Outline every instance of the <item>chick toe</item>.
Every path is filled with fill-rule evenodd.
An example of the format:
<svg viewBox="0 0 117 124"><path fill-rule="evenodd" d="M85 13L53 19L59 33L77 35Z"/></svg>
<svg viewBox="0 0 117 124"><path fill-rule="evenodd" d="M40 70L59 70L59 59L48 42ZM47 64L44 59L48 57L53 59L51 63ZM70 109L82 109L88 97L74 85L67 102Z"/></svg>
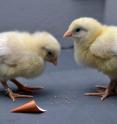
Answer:
<svg viewBox="0 0 117 124"><path fill-rule="evenodd" d="M20 95L22 94L14 93L9 87L7 90L8 95L13 101L13 103L16 99L17 98L33 98L33 96L27 95Z"/></svg>

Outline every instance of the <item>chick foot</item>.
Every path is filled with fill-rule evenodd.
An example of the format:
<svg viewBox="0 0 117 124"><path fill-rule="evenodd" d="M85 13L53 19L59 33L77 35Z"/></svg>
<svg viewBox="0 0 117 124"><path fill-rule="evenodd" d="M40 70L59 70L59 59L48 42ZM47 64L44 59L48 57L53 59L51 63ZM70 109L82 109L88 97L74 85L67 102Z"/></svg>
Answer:
<svg viewBox="0 0 117 124"><path fill-rule="evenodd" d="M6 89L7 92L9 96L13 101L13 103L16 99L17 98L33 98L33 96L27 95L23 95L15 93L14 94L12 90L8 88L9 89Z"/></svg>
<svg viewBox="0 0 117 124"><path fill-rule="evenodd" d="M2 84L9 96L13 101L13 103L16 99L17 98L32 98L33 96L26 95L16 94L18 93L13 93L13 92L9 87L7 83L7 81L1 81Z"/></svg>
<svg viewBox="0 0 117 124"><path fill-rule="evenodd" d="M112 95L112 92L109 92L108 89L102 90L104 89L100 89L100 91L98 88L97 92L89 93L84 94L87 96L100 96L102 101L109 96Z"/></svg>
<svg viewBox="0 0 117 124"><path fill-rule="evenodd" d="M117 94L117 80L115 83L115 80L112 80L110 84L109 83L108 87L104 86L95 86L97 87L97 91L92 93L87 93L84 95L89 96L100 96L102 101L108 97L112 95Z"/></svg>
<svg viewBox="0 0 117 124"><path fill-rule="evenodd" d="M18 88L20 91L31 93L36 91L42 89L41 87L29 87L25 86L15 79L11 79L10 81L14 83Z"/></svg>

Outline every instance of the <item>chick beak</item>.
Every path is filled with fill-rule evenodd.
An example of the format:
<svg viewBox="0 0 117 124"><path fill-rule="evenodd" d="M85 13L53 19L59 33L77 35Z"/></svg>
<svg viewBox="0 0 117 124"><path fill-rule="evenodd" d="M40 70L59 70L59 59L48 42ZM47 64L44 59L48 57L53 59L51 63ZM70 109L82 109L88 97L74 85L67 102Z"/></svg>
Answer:
<svg viewBox="0 0 117 124"><path fill-rule="evenodd" d="M57 64L57 59L54 59L50 61L48 61L56 66Z"/></svg>
<svg viewBox="0 0 117 124"><path fill-rule="evenodd" d="M63 36L66 37L72 37L73 33L68 31L66 31Z"/></svg>

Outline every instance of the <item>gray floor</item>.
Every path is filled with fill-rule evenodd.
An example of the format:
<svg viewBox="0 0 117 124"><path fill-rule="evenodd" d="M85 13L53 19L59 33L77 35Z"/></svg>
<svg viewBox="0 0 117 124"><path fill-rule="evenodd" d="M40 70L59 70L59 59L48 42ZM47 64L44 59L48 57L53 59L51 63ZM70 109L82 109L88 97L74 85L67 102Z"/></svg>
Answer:
<svg viewBox="0 0 117 124"><path fill-rule="evenodd" d="M37 85L44 86L44 90L34 94L34 98L40 106L47 110L48 111L42 114L32 114L12 113L11 114L10 109L26 102L30 100L28 99L17 99L17 101L13 103L8 97L3 95L2 92L4 93L1 85L0 88L1 93L0 98L0 124L19 124L23 123L32 124L76 124L116 124L117 122L117 118L116 114L117 110L117 97L115 96L109 98L103 102L101 102L99 97L90 97L82 95L86 92L93 91L95 90L95 85L98 84L106 84L110 81L107 77L96 71L80 67L79 65L76 65L74 61L72 56L73 52L72 50L64 50L61 55L58 67L54 67L53 65L47 65L47 68L42 76L38 78L33 80L29 80L19 79L21 81L26 83L24 84L39 86ZM9 83L14 90L15 90L15 87L11 84Z"/></svg>

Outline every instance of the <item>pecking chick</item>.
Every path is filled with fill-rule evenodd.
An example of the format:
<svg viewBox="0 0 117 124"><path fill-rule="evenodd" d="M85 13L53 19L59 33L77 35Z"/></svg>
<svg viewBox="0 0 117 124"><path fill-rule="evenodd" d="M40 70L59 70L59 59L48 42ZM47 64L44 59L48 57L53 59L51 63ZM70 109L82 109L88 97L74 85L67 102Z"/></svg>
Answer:
<svg viewBox="0 0 117 124"><path fill-rule="evenodd" d="M72 37L74 40L74 56L77 63L79 62L85 65L96 69L100 71L109 76L111 81L107 87L103 86L99 86L96 88L98 88L96 92L92 93L86 93L86 95L97 96L101 96L101 100L103 100L109 96L114 94L117 93L117 27L115 26L110 26L104 25L92 18L87 17L83 17L75 20L71 23L67 31L65 32L64 37Z"/></svg>
<svg viewBox="0 0 117 124"><path fill-rule="evenodd" d="M28 95L24 95L13 93L13 92L9 87L7 83L8 80L12 82L22 91L31 92L36 90L40 88L32 87L34 88L27 87L22 84L15 79L15 78L20 77L29 78L33 78L40 75L43 72L46 62L51 62L49 63L57 64L57 60L60 54L60 49L61 51L60 45L56 38L47 32L37 32L33 33L23 32L13 31L15 32L6 32L0 33L0 81L4 87L10 97L14 102L17 97L33 97Z"/></svg>

